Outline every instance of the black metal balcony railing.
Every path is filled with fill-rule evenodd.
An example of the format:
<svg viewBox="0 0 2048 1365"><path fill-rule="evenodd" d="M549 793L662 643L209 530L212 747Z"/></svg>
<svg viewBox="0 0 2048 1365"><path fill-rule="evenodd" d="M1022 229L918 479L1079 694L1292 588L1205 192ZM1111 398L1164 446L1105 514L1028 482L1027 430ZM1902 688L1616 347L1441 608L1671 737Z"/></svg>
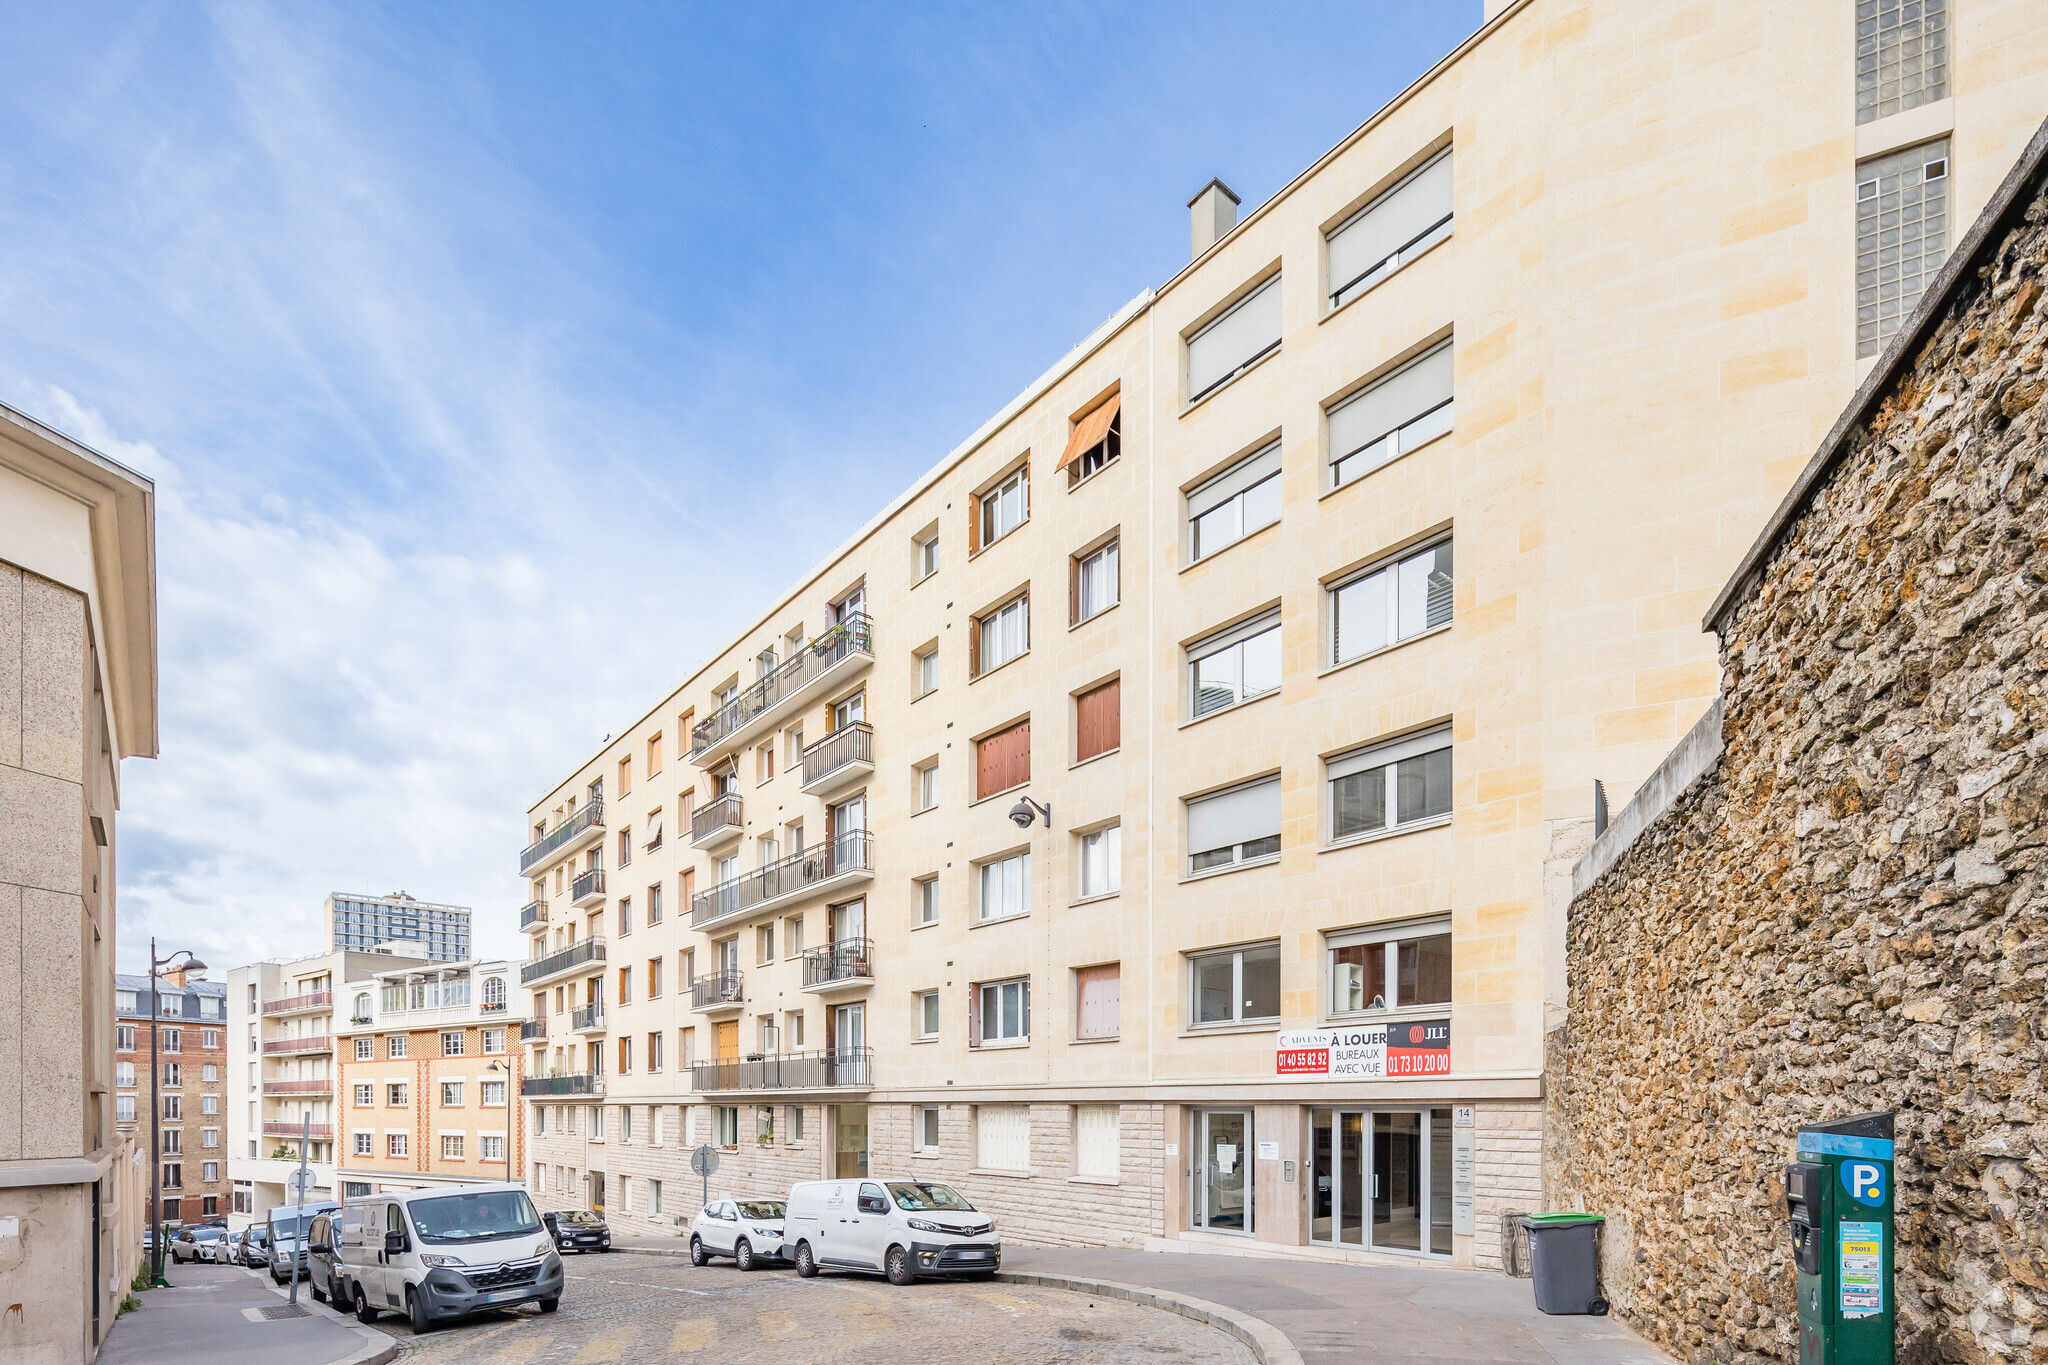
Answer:
<svg viewBox="0 0 2048 1365"><path fill-rule="evenodd" d="M806 951L803 960L803 986L808 987L826 985L836 982L871 978L872 944L865 938L840 940Z"/></svg>
<svg viewBox="0 0 2048 1365"><path fill-rule="evenodd" d="M733 735L817 679L824 672L857 653L872 658L871 619L862 612L849 616L693 728L691 734L691 754L693 759Z"/></svg>
<svg viewBox="0 0 2048 1365"><path fill-rule="evenodd" d="M603 825L602 800L593 798L555 828L523 851L520 860L520 874L524 875L547 858L586 831Z"/></svg>
<svg viewBox="0 0 2048 1365"><path fill-rule="evenodd" d="M592 936L546 956L522 965L520 984L524 985L585 963L605 961L605 939Z"/></svg>
<svg viewBox="0 0 2048 1365"><path fill-rule="evenodd" d="M601 1002L572 1010L572 1031L579 1031L604 1027L604 1008Z"/></svg>
<svg viewBox="0 0 2048 1365"><path fill-rule="evenodd" d="M522 1083L521 1092L522 1096L602 1096L604 1092L604 1079L602 1075L587 1073L526 1078Z"/></svg>
<svg viewBox="0 0 2048 1365"><path fill-rule="evenodd" d="M544 1039L547 1035L547 1021L545 1017L541 1017L521 1022L519 1033L520 1042L526 1042L538 1039Z"/></svg>
<svg viewBox="0 0 2048 1365"><path fill-rule="evenodd" d="M603 895L605 890L604 871L599 868L592 868L577 876L572 883L571 894L572 902L579 903L590 897Z"/></svg>
<svg viewBox="0 0 2048 1365"><path fill-rule="evenodd" d="M872 1050L865 1047L771 1054L748 1060L718 1060L692 1063L692 1087L699 1091L752 1091L846 1087L867 1088L870 1080Z"/></svg>
<svg viewBox="0 0 2048 1365"><path fill-rule="evenodd" d="M742 1003L743 997L742 973L737 970L726 970L700 976L689 982L692 1009L703 1009L721 1005Z"/></svg>
<svg viewBox="0 0 2048 1365"><path fill-rule="evenodd" d="M692 924L695 929L852 872L872 872L872 836L862 829L841 834L830 842L784 858L697 895L692 904Z"/></svg>
<svg viewBox="0 0 2048 1365"><path fill-rule="evenodd" d="M851 764L873 764L873 729L866 722L856 722L837 731L805 749L802 755L802 786L806 787L825 778L835 771Z"/></svg>
<svg viewBox="0 0 2048 1365"><path fill-rule="evenodd" d="M742 800L738 793L727 793L714 799L692 815L691 836L693 844L701 844L728 832L735 832L743 829L742 812Z"/></svg>
<svg viewBox="0 0 2048 1365"><path fill-rule="evenodd" d="M548 922L548 903L544 901L535 901L524 907L520 913L519 924L520 930L525 930L537 924L544 925Z"/></svg>

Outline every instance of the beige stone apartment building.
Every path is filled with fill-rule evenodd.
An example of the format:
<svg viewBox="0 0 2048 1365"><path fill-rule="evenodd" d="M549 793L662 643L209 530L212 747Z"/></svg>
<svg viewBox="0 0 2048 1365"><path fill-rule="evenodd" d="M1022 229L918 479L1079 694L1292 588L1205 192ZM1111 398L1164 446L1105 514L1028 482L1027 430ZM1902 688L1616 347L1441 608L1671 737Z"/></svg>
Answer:
<svg viewBox="0 0 2048 1365"><path fill-rule="evenodd" d="M1501 1215L1539 1202L1543 1040L1562 1010L1568 872L1593 835L1596 781L1620 803L1712 700L1718 665L1700 615L1917 293L2048 110L2048 8L2004 0L1657 5L1530 0L1493 7L1479 32L1242 220L1220 183L1193 200L1191 264L1119 311L530 808L528 823L532 1143L528 1177L548 1204L599 1202L625 1228L670 1227L697 1207L690 1147L727 1149L714 1189L761 1194L822 1173L943 1178L995 1214L1011 1242L1107 1242L1347 1259L1389 1254L1498 1265Z"/></svg>
<svg viewBox="0 0 2048 1365"><path fill-rule="evenodd" d="M149 480L11 408L0 406L0 946L0 1263L0 1356L23 1365L62 1365L95 1359L138 1264L150 1155L120 1122L116 1102L116 831L122 758L155 756L158 736L153 486Z"/></svg>

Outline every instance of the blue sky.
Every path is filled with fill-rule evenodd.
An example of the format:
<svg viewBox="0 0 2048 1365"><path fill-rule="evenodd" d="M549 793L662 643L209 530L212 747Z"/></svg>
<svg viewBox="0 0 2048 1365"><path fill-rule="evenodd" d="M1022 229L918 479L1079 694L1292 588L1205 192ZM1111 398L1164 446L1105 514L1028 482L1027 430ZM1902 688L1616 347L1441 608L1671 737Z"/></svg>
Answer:
<svg viewBox="0 0 2048 1365"><path fill-rule="evenodd" d="M157 479L163 755L125 765L119 865L121 963L136 971L148 933L221 966L318 949L317 909L328 890L390 891L476 907L479 949L513 955L523 807L663 692L1096 324L1185 261L1188 196L1216 174L1256 206L1474 29L1478 2L1447 4L1087 6L28 5L1 6L15 59L0 90L0 397Z"/></svg>

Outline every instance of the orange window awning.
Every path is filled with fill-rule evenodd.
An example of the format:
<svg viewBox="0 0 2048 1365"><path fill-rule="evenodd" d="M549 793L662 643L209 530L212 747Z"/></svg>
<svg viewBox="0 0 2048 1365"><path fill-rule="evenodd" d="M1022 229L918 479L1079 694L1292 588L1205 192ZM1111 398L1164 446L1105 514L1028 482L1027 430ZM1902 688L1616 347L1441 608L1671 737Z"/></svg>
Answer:
<svg viewBox="0 0 2048 1365"><path fill-rule="evenodd" d="M1102 443L1119 410L1121 393L1113 396L1083 417L1076 425L1061 458L1055 467L1055 473L1064 469L1087 451Z"/></svg>

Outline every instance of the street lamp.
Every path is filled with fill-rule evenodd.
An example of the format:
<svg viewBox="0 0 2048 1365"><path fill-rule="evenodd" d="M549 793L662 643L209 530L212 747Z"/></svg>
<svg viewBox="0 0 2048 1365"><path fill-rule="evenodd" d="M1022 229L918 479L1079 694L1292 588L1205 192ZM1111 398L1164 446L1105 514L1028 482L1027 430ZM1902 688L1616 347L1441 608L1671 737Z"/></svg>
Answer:
<svg viewBox="0 0 2048 1365"><path fill-rule="evenodd" d="M504 1137L504 1158L507 1174L507 1183L512 1183L512 1152L511 1139L513 1128L513 1116L512 1095L510 1091L510 1081L512 1077L512 1068L494 1059L486 1068L488 1072L505 1074L507 1087L506 1106L506 1131Z"/></svg>
<svg viewBox="0 0 2048 1365"><path fill-rule="evenodd" d="M158 983L163 970L182 957L187 959L183 965L184 971L204 971L207 965L188 950L182 950L160 959L156 952L156 939L152 936L150 943L151 1048L152 1102L151 1198L153 1277L155 1286L168 1287L162 1273L164 1246L161 1212L161 1152L160 1137L161 1117L159 1043L158 1037L159 999Z"/></svg>

